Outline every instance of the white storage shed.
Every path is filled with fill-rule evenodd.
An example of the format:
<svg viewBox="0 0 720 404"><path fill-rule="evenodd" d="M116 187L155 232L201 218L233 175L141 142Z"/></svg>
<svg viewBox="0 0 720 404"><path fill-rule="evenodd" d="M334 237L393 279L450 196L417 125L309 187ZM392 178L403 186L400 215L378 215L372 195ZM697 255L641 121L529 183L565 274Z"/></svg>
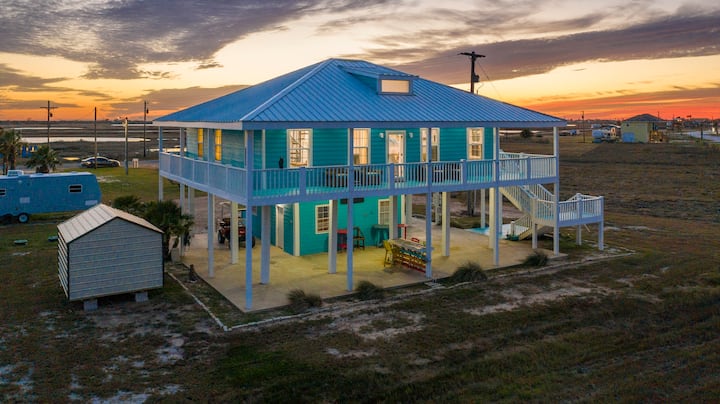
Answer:
<svg viewBox="0 0 720 404"><path fill-rule="evenodd" d="M142 218L102 204L100 204L58 225L58 265L59 279L67 297L71 301L83 300L86 310L97 308L97 297L136 292L136 300L147 300L147 290L163 287L162 231Z"/></svg>

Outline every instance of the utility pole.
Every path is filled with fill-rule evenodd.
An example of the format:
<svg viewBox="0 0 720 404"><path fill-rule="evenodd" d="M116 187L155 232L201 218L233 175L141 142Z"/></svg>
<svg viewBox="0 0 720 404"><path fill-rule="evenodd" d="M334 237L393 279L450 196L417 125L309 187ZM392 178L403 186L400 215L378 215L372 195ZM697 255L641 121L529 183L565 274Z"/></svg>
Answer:
<svg viewBox="0 0 720 404"><path fill-rule="evenodd" d="M97 136L97 107L94 107L94 132L95 152L95 156L94 163L96 170L97 168L98 151Z"/></svg>
<svg viewBox="0 0 720 404"><path fill-rule="evenodd" d="M147 102L148 101L144 100L144 105L143 109L144 113L143 120L143 157L146 157L146 118L148 111L149 113L147 106Z"/></svg>
<svg viewBox="0 0 720 404"><path fill-rule="evenodd" d="M471 52L461 52L459 55L469 56L471 62L470 79L470 90L471 94L475 94L474 84L479 81L479 75L476 74L475 70L476 60L479 58L484 58L486 55L476 54L474 50ZM468 191L467 196L467 211L469 216L475 216L476 193L473 189L473 191Z"/></svg>
<svg viewBox="0 0 720 404"><path fill-rule="evenodd" d="M479 75L476 74L475 69L476 59L486 57L485 55L477 54L473 51L471 52L463 52L458 55L464 55L470 57L471 63L470 92L474 94L474 83L479 82Z"/></svg>
<svg viewBox="0 0 720 404"><path fill-rule="evenodd" d="M128 119L126 116L123 121L124 132L125 138L125 147L124 151L125 157L124 161L125 169L125 174L127 177L128 173Z"/></svg>
<svg viewBox="0 0 720 404"><path fill-rule="evenodd" d="M52 107L50 106L50 102L49 99L47 102L47 106L39 107L47 110L47 143L48 149L50 146L50 120L53 115L52 114L51 110L59 107Z"/></svg>
<svg viewBox="0 0 720 404"><path fill-rule="evenodd" d="M583 143L585 143L585 130L584 111L582 111L581 120L581 130L583 138Z"/></svg>

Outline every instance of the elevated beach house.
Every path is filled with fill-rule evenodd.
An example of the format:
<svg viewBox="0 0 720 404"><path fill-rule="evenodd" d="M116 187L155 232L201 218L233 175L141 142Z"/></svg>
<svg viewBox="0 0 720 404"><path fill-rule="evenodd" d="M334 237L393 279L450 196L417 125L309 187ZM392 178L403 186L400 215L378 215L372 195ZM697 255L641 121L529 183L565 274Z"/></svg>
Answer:
<svg viewBox="0 0 720 404"><path fill-rule="evenodd" d="M160 176L181 183L181 198L191 197L196 189L208 193L208 275L213 276L215 222L215 196L232 201L232 222L237 223L237 205L245 205L245 227L260 240L261 283L269 282L271 244L292 255L327 253L329 273L335 271L339 248L346 250L348 291L353 289L353 250L398 237L411 214L412 194L426 196L425 217L432 217L433 195L442 202L441 247L433 251L429 242L424 255L424 274L432 277L432 254L450 255L448 192L482 190L489 191L490 239L495 265L499 265L499 240L502 235L501 193L526 214L517 224L535 239L541 228L554 232L554 253L559 254L559 227L602 222L602 198L577 194L568 201L559 201L559 129L567 124L561 119L500 102L372 63L356 60L330 59L154 120L160 131ZM500 149L500 128L553 128L554 155L505 153ZM162 150L162 128L180 129L180 153L169 153ZM246 308L252 307L252 248L245 248ZM425 220L425 240L431 240L432 222ZM352 243L353 234L363 234L364 244ZM231 262L237 262L237 243L232 243ZM602 225L598 237L602 249ZM552 193L542 184L551 184Z"/></svg>

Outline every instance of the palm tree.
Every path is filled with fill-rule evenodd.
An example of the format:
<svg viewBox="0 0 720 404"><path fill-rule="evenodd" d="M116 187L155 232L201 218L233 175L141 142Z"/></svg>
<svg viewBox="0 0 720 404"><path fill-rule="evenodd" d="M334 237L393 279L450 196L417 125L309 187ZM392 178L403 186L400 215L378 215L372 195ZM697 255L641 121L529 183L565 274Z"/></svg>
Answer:
<svg viewBox="0 0 720 404"><path fill-rule="evenodd" d="M171 252L170 241L173 236L182 237L187 237L193 224L192 216L183 213L178 205L172 201L152 201L145 204L143 217L164 232L162 242L164 259L169 261ZM174 247L180 241L176 240Z"/></svg>
<svg viewBox="0 0 720 404"><path fill-rule="evenodd" d="M26 163L27 168L31 168L36 167L36 172L41 173L48 173L59 165L61 164L57 152L46 145L39 147L37 151L30 157Z"/></svg>
<svg viewBox="0 0 720 404"><path fill-rule="evenodd" d="M0 153L2 154L3 174L7 174L8 169L13 170L16 168L16 158L23 144L21 134L13 130L4 131L0 127Z"/></svg>

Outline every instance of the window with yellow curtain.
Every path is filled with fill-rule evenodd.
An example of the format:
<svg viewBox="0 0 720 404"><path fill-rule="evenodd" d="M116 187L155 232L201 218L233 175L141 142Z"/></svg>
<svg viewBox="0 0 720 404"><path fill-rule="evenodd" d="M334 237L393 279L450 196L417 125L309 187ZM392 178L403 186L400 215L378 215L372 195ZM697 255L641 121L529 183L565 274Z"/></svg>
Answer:
<svg viewBox="0 0 720 404"><path fill-rule="evenodd" d="M354 164L359 165L365 165L369 163L369 137L370 129L353 129L354 145Z"/></svg>
<svg viewBox="0 0 720 404"><path fill-rule="evenodd" d="M215 129L215 160L217 161L221 161L222 159L222 130L220 129Z"/></svg>
<svg viewBox="0 0 720 404"><path fill-rule="evenodd" d="M203 129L199 128L197 131L198 152L198 158L203 158L204 152L204 148Z"/></svg>

